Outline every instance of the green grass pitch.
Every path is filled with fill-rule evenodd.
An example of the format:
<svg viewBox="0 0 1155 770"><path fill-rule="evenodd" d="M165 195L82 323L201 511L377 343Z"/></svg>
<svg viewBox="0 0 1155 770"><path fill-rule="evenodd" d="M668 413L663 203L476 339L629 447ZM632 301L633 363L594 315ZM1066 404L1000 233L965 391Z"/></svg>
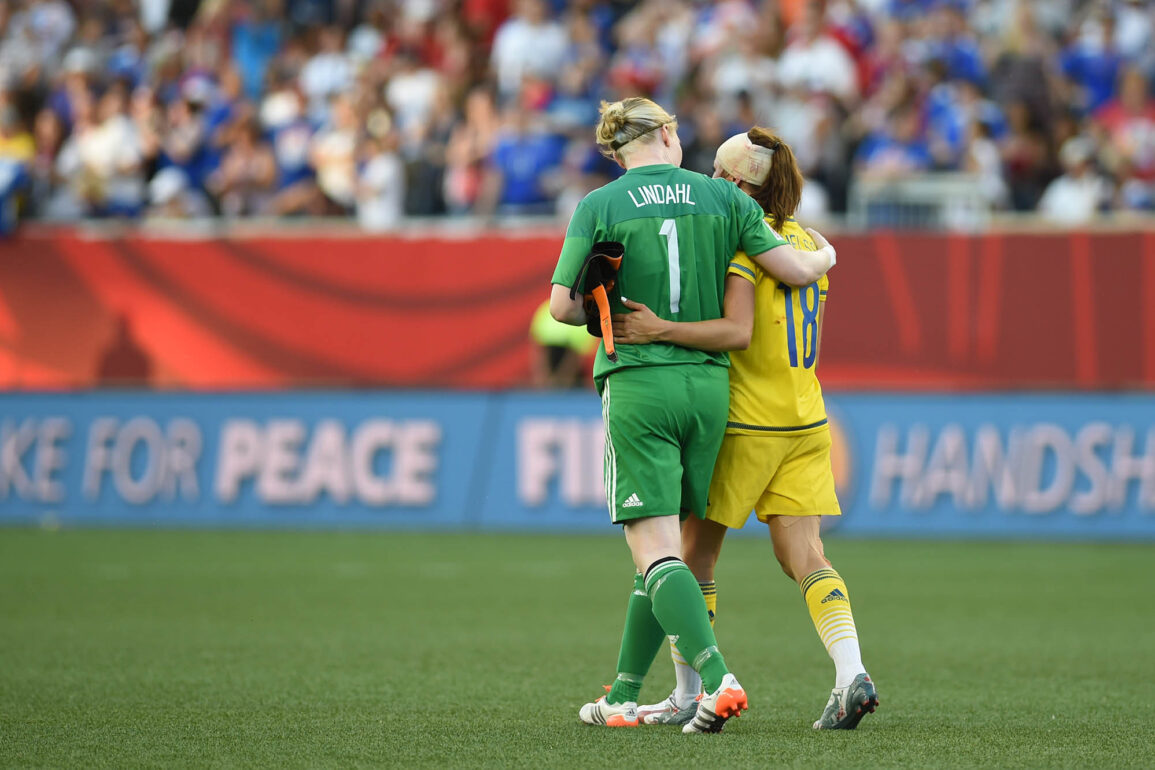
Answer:
<svg viewBox="0 0 1155 770"><path fill-rule="evenodd" d="M767 543L757 537L728 542L719 571L719 638L728 661L751 695L751 710L719 736L684 736L674 728L611 730L580 725L576 709L611 679L631 575L627 551L620 537L120 531L0 530L0 765L7 767L625 767L861 767L865 766L1148 767L1155 765L1155 546L1129 545L829 541L827 551L848 582L867 662L883 703L854 733L814 733L809 726L824 704L834 676L795 587L776 569ZM673 682L664 649L647 681L643 699L660 700Z"/></svg>

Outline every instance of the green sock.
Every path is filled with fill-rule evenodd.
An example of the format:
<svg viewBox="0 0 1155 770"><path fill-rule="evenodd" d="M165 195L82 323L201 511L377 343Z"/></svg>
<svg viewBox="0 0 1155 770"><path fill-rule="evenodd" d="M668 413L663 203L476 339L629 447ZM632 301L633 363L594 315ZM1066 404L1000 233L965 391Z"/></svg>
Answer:
<svg viewBox="0 0 1155 770"><path fill-rule="evenodd" d="M654 616L650 599L645 590L643 577L640 573L635 575L634 586L629 600L617 668L617 677L607 697L609 703L637 702L643 681L665 637L665 632Z"/></svg>
<svg viewBox="0 0 1155 770"><path fill-rule="evenodd" d="M711 693L717 689L728 670L724 660L718 649L701 589L694 575L681 560L671 559L651 568L646 576L646 589L653 606L653 613L685 659L701 675L706 693Z"/></svg>

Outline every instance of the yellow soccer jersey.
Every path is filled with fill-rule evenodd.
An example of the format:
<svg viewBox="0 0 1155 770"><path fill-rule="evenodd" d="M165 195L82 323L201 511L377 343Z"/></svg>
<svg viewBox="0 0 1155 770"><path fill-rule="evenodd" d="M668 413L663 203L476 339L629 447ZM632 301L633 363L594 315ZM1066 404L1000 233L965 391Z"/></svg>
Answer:
<svg viewBox="0 0 1155 770"><path fill-rule="evenodd" d="M730 389L731 397L727 432L754 435L799 435L823 429L828 420L816 371L819 310L827 295L828 279L825 275L814 284L798 289L779 282L761 269L744 252L737 252L729 266L728 273L746 278L755 285L755 311L751 342L747 350L731 352ZM814 241L792 217L781 230L781 235L799 250L817 250Z"/></svg>

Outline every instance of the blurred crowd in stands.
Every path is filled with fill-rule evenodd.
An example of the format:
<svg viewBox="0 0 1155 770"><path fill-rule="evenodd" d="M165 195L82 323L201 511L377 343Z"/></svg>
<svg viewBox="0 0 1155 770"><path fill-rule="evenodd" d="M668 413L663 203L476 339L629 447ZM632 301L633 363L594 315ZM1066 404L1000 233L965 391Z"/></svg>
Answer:
<svg viewBox="0 0 1155 770"><path fill-rule="evenodd" d="M791 144L809 179L803 217L843 211L852 179L890 179L936 171L967 171L995 209L1038 212L1062 222L1086 221L1105 211L1155 209L1155 48L1152 44L1155 9L1141 0L725 0L716 3L687 0L6 0L0 4L0 187L4 219L20 214L54 221L93 217L350 216L370 230L389 229L408 216L568 214L582 195L621 172L598 153L592 139L600 100L645 93L677 113L687 168L710 173L714 150L727 136L756 124L773 127Z"/></svg>

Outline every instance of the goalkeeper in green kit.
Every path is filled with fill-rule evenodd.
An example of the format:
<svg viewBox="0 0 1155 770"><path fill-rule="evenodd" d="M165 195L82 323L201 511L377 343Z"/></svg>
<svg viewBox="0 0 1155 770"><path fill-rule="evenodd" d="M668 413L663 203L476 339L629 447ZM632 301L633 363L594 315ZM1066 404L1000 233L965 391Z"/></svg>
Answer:
<svg viewBox="0 0 1155 770"><path fill-rule="evenodd" d="M703 516L714 463L725 429L728 410L728 355L661 343L612 347L612 334L604 334L593 372L602 401L605 430L604 487L613 523L622 524L636 570L614 682L607 695L580 708L581 721L594 725L637 726L637 701L643 679L666 636L701 675L706 694L684 733L719 732L728 718L747 708L747 697L719 651L698 582L681 559L680 522L687 515ZM596 134L598 147L627 170L623 176L586 196L573 214L553 279L549 310L558 321L597 328L591 297L597 299L601 318L645 305L663 319L690 322L705 335L716 335L718 325L731 325L733 314L754 312L749 308L725 307L724 292L727 268L735 252L742 250L769 273L788 284L805 287L834 265L834 250L815 232L820 251L797 251L767 225L757 203L732 183L681 169L682 152L674 117L649 99L634 97L603 106ZM744 348L748 341L736 333L733 348Z"/></svg>

